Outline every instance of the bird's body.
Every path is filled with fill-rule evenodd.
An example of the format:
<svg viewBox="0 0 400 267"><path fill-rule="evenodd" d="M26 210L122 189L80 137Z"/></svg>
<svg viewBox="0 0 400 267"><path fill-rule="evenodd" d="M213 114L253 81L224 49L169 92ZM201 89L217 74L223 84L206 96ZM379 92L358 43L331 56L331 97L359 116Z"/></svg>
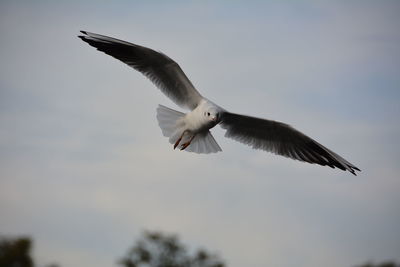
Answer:
<svg viewBox="0 0 400 267"><path fill-rule="evenodd" d="M223 109L207 99L203 98L195 108L186 114L182 113L175 113L178 112L162 106L159 107L157 116L160 126L163 131L164 135L170 138L170 142L173 143L175 149L181 142L181 150L185 150L199 153L210 153L222 151L213 138L209 130L217 125L220 121L220 117L217 115L224 111ZM193 141L193 144L188 148L188 147ZM175 118L174 114L179 115Z"/></svg>
<svg viewBox="0 0 400 267"><path fill-rule="evenodd" d="M355 175L355 171L361 170L338 155L307 136L288 125L283 123L229 112L202 96L196 89L176 62L167 56L154 50L121 40L89 32L81 31L84 35L78 36L85 42L103 52L122 61L143 74L148 78L164 93L178 105L189 110L186 114L160 105L157 109L157 119L163 135L169 138L170 143L174 145L174 149L178 147L182 150L198 153L213 153L222 151L209 130L219 124L226 130L225 136L246 144L255 149L260 149L301 161L347 170Z"/></svg>

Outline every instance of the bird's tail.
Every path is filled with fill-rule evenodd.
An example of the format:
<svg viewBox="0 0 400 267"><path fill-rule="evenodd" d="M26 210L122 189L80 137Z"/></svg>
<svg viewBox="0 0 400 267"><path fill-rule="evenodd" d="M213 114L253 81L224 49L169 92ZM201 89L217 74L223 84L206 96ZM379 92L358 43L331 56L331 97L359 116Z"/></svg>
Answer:
<svg viewBox="0 0 400 267"><path fill-rule="evenodd" d="M174 143L179 138L183 131L183 123L181 120L185 115L184 113L171 109L162 105L159 105L157 109L157 117L158 123L161 129L164 136L169 138L170 143Z"/></svg>
<svg viewBox="0 0 400 267"><path fill-rule="evenodd" d="M160 104L157 109L157 117L158 123L161 129L164 136L169 138L169 142L173 145L177 141L182 134L185 129L184 126L183 118L185 115L184 113L171 109ZM197 134L185 151L204 154L211 153L215 153L221 151L221 149L209 131ZM181 143L187 142L190 136L185 135Z"/></svg>

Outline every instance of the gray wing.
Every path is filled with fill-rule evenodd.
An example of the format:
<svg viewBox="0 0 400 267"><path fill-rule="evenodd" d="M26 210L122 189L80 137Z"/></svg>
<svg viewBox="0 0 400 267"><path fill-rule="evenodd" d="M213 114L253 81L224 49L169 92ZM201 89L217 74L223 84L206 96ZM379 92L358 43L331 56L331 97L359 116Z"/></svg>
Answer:
<svg viewBox="0 0 400 267"><path fill-rule="evenodd" d="M83 41L103 52L127 64L131 67L143 74L153 82L162 92L174 101L178 105L190 109L194 109L203 98L190 81L177 63L167 56L161 53L145 47L113 38L85 31L81 31L84 35L77 36Z"/></svg>
<svg viewBox="0 0 400 267"><path fill-rule="evenodd" d="M342 170L347 170L356 176L355 171L360 171L357 167L347 161L343 158L297 130L286 124L279 122L226 112L221 115L221 127L227 130L225 136L250 146L255 149L260 149L290 158L306 162L327 166L334 168L336 167Z"/></svg>

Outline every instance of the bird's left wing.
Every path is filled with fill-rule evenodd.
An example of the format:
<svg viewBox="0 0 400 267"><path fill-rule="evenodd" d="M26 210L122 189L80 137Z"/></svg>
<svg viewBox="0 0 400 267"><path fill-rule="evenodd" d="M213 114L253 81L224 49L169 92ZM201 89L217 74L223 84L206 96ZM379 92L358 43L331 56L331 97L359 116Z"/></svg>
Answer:
<svg viewBox="0 0 400 267"><path fill-rule="evenodd" d="M343 170L347 170L356 176L355 171L360 171L357 167L347 161L343 158L297 130L286 124L279 122L226 112L221 114L221 127L227 130L225 136L250 146L255 149L260 149L290 158L306 162L313 163L334 168L336 167Z"/></svg>
<svg viewBox="0 0 400 267"><path fill-rule="evenodd" d="M161 53L148 48L131 43L106 36L84 31L80 31L84 35L77 36L90 45L107 54L115 58L120 60L143 74L148 78L166 95L170 98L178 105L191 110L196 107L203 97L199 93L177 63L167 56Z"/></svg>

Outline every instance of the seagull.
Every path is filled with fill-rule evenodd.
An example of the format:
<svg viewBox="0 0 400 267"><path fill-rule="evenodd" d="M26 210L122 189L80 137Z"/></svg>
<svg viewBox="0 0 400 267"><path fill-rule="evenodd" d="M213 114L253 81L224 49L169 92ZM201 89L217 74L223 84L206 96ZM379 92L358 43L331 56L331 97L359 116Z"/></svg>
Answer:
<svg viewBox="0 0 400 267"><path fill-rule="evenodd" d="M83 41L103 52L125 63L145 76L168 97L181 108L188 110L185 114L159 104L157 111L157 119L163 135L168 138L174 149L178 148L182 150L202 154L215 153L222 150L209 130L218 124L226 131L225 136L247 145L255 149L259 149L296 160L348 171L354 175L361 170L340 156L289 125L281 122L244 115L229 112L201 95L194 86L177 63L166 55L148 48L125 41L102 35L85 31L79 31L83 34L78 36Z"/></svg>

